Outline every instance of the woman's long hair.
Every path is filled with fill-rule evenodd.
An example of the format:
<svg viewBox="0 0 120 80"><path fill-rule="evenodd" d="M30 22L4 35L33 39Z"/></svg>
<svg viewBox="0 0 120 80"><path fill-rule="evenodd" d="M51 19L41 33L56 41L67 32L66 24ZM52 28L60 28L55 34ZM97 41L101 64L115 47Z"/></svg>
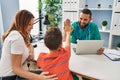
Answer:
<svg viewBox="0 0 120 80"><path fill-rule="evenodd" d="M32 18L33 19L34 18L33 14L30 12L26 10L20 10L16 15L12 24L9 28L7 32L3 34L2 38L3 42L7 36L8 36L11 31L16 30L17 31L22 35L26 45L27 45L27 48L30 44L29 37L29 35L26 31L27 27L29 24Z"/></svg>

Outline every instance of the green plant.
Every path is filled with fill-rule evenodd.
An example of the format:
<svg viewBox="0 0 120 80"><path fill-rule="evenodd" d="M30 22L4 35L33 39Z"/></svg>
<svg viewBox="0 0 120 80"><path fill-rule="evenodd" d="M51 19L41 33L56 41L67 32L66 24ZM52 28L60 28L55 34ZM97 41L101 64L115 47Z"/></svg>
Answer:
<svg viewBox="0 0 120 80"><path fill-rule="evenodd" d="M117 47L119 47L120 49L120 41L117 45Z"/></svg>
<svg viewBox="0 0 120 80"><path fill-rule="evenodd" d="M101 4L96 5L98 6L99 9L101 6Z"/></svg>
<svg viewBox="0 0 120 80"><path fill-rule="evenodd" d="M45 4L45 9L44 7L45 12L49 17L50 23L51 24L47 26L47 28L53 26L58 26L61 21L62 17L62 13L61 2L63 1L59 0L44 0Z"/></svg>
<svg viewBox="0 0 120 80"><path fill-rule="evenodd" d="M85 4L85 8L89 7L87 6L89 5Z"/></svg>
<svg viewBox="0 0 120 80"><path fill-rule="evenodd" d="M42 1L40 0L38 0L38 11L41 11L42 9Z"/></svg>
<svg viewBox="0 0 120 80"><path fill-rule="evenodd" d="M107 26L108 22L105 20L103 21L102 22L102 26Z"/></svg>

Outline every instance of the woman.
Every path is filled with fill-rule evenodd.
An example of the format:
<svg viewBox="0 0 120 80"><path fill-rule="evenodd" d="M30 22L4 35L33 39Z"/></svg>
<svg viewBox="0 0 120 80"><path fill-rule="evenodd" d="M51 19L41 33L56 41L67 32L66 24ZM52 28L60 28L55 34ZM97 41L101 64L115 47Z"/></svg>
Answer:
<svg viewBox="0 0 120 80"><path fill-rule="evenodd" d="M13 22L13 23L9 29L2 37L3 41L4 41L3 46L1 59L0 66L0 78L1 78L0 80L16 80L16 76L18 75L18 76L32 80L55 80L58 78L52 78L56 75L52 75L46 76L46 75L50 73L46 72L42 72L40 75L26 71L22 69L22 65L27 59L29 60L33 60L34 56L33 54L34 50L31 44L30 43L29 38L30 32L33 27L34 21L34 17L32 13L26 10L22 10L20 11L16 14L14 21Z"/></svg>

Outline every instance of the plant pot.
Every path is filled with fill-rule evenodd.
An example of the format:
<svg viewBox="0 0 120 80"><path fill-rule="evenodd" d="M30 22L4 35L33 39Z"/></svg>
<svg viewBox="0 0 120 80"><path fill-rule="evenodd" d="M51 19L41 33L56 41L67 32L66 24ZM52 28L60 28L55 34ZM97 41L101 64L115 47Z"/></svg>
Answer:
<svg viewBox="0 0 120 80"><path fill-rule="evenodd" d="M85 5L85 8L88 8L88 5Z"/></svg>
<svg viewBox="0 0 120 80"><path fill-rule="evenodd" d="M109 5L109 8L112 8L112 5Z"/></svg>
<svg viewBox="0 0 120 80"><path fill-rule="evenodd" d="M116 47L118 48L116 49L120 51L120 47Z"/></svg>
<svg viewBox="0 0 120 80"><path fill-rule="evenodd" d="M98 4L97 7L100 8L101 8L101 4Z"/></svg>
<svg viewBox="0 0 120 80"><path fill-rule="evenodd" d="M106 26L102 26L102 30L105 31L106 30Z"/></svg>
<svg viewBox="0 0 120 80"><path fill-rule="evenodd" d="M88 7L89 6L85 6L86 10Z"/></svg>
<svg viewBox="0 0 120 80"><path fill-rule="evenodd" d="M101 8L101 6L98 6L98 8Z"/></svg>

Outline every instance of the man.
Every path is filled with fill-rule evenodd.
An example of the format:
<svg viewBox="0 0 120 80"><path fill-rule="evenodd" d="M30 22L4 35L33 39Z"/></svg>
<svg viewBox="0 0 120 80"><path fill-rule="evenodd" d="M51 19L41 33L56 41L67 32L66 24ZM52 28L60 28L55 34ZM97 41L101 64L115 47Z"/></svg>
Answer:
<svg viewBox="0 0 120 80"><path fill-rule="evenodd" d="M91 23L92 18L92 14L90 10L88 9L83 9L80 14L79 21L72 23L73 31L71 33L71 42L73 43L77 43L77 39L82 40L101 40L101 38L100 33L96 24L92 22ZM98 54L102 54L104 49L102 48L98 50Z"/></svg>
<svg viewBox="0 0 120 80"><path fill-rule="evenodd" d="M91 22L92 18L91 19L92 14L90 10L88 9L83 9L80 14L80 16L79 21L72 23L72 26L74 29L71 34L71 42L74 43L78 43L76 41L78 40L76 39L83 40L101 40L101 38L97 25L95 23Z"/></svg>

